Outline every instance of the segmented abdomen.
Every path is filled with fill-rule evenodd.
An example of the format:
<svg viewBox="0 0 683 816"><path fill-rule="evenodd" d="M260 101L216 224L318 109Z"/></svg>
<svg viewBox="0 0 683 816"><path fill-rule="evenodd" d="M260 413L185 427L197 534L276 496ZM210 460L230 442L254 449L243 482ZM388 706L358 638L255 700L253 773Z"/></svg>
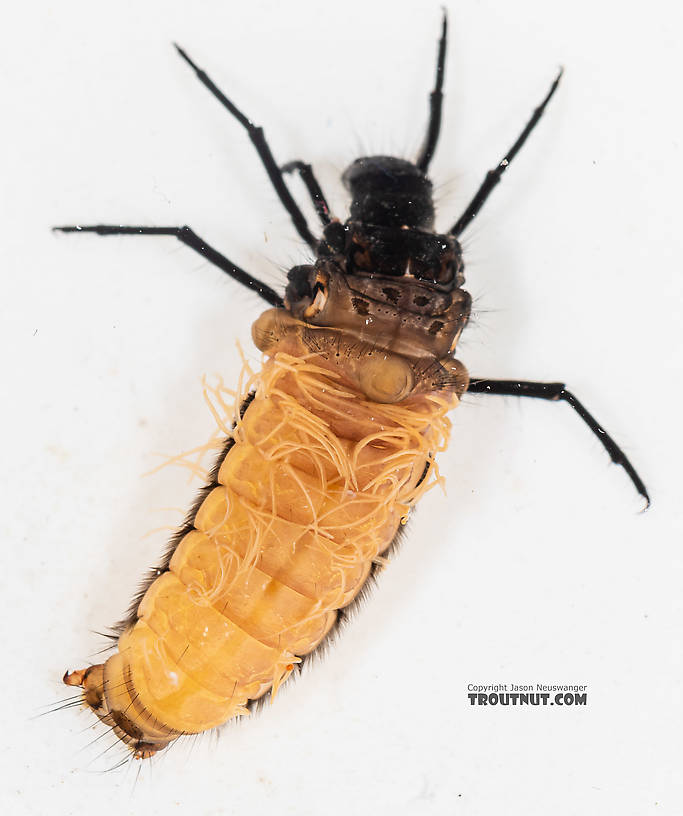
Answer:
<svg viewBox="0 0 683 816"><path fill-rule="evenodd" d="M141 756L156 751L180 734L203 731L247 711L247 702L277 689L301 658L313 650L333 627L339 609L351 602L367 579L374 559L387 549L416 498L435 480L424 476L435 452L445 446L449 425L444 413L453 406L453 396L418 395L393 405L370 402L335 374L309 360L277 353L262 369L252 402L237 423L217 477L218 485L208 493L195 515L194 528L180 540L167 569L149 587L138 608L136 622L119 637L118 652L94 672L91 685L104 689L100 706L92 706Z"/></svg>

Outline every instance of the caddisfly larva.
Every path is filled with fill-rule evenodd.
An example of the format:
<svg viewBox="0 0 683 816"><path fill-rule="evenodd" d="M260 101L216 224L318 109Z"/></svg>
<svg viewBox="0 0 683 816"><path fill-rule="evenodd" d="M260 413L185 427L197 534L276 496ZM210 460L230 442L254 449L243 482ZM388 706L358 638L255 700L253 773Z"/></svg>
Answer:
<svg viewBox="0 0 683 816"><path fill-rule="evenodd" d="M205 86L246 130L274 188L300 236L316 254L314 263L290 269L284 297L227 259L188 227L76 226L56 228L64 232L173 236L266 300L270 307L253 323L253 341L266 357L262 369L249 381L230 436L187 522L172 540L166 559L148 582L120 628L116 652L103 663L65 674L66 684L83 687L83 700L138 757L150 757L181 735L202 732L248 712L255 702L275 693L295 668L329 636L344 609L355 599L416 501L438 478L433 457L447 446L450 426L447 415L464 393L503 394L569 402L649 503L643 482L618 446L563 384L471 378L453 353L470 314L471 298L464 288L464 261L459 240L540 119L560 83L561 71L513 146L486 178L458 221L444 233L435 232L432 187L427 172L439 137L447 28L444 15L427 135L415 162L388 156L366 156L353 161L342 177L353 198L347 221L334 219L311 167L301 160L278 166L262 131L231 102L179 46L177 51ZM286 175L299 173L319 215L323 236L316 239L287 186Z"/></svg>

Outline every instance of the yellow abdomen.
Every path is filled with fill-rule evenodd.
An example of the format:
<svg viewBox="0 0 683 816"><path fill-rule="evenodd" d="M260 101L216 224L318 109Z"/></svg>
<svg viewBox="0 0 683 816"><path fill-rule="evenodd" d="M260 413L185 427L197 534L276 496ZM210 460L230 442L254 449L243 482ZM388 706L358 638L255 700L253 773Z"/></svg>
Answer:
<svg viewBox="0 0 683 816"><path fill-rule="evenodd" d="M140 755L150 755L181 734L206 730L248 711L248 702L276 690L301 658L316 648L334 625L338 610L351 602L367 579L374 559L387 549L415 500L432 482L432 456L445 445L449 424L444 415L454 404L454 396L417 395L391 405L370 402L334 372L308 359L279 353L267 361L259 377L254 397L233 431L233 442L222 460L216 482L196 512L193 530L180 539L167 570L152 582L138 607L136 622L119 637L118 652L104 664L78 674L90 706Z"/></svg>

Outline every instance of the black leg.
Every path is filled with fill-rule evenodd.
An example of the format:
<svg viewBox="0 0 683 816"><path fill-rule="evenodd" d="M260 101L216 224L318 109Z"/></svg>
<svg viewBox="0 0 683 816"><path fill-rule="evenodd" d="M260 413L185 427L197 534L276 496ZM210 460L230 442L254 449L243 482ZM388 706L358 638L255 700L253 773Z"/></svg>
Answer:
<svg viewBox="0 0 683 816"><path fill-rule="evenodd" d="M450 230L450 234L458 237L478 214L492 191L498 183L504 173L531 133L542 116L546 107L558 87L564 69L561 69L542 103L535 109L531 118L516 141L508 152L499 163L495 169L488 171L484 181L474 197L456 223Z"/></svg>
<svg viewBox="0 0 683 816"><path fill-rule="evenodd" d="M447 14L445 8L443 12L442 33L438 47L435 86L430 95L430 116L427 133L419 155L415 163L425 173L435 151L440 131L443 96L442 89L443 85L447 39Z"/></svg>
<svg viewBox="0 0 683 816"><path fill-rule="evenodd" d="M270 150L261 127L255 125L225 96L204 71L200 69L178 45L174 44L179 54L191 67L199 79L212 94L244 127L256 149L277 194L291 218L298 233L311 248L316 249L317 241L310 231L305 218L285 184L280 170Z"/></svg>
<svg viewBox="0 0 683 816"><path fill-rule="evenodd" d="M311 165L298 160L289 162L281 167L281 173L298 172L307 189L321 222L324 226L328 225L331 221L329 206L313 172Z"/></svg>
<svg viewBox="0 0 683 816"><path fill-rule="evenodd" d="M54 230L64 232L94 233L100 235L152 235L173 236L197 252L203 257L241 284L251 289L257 293L272 306L279 307L283 306L283 299L270 287L254 278L206 243L187 226L179 227L148 227L105 225L95 225L93 226L73 226L53 227Z"/></svg>
<svg viewBox="0 0 683 816"><path fill-rule="evenodd" d="M472 378L467 393L474 393L537 398L556 401L565 401L574 409L599 440L615 464L622 466L640 495L644 497L647 508L650 504L650 498L642 480L622 450L574 395L566 389L564 383L548 383L513 380L497 380Z"/></svg>

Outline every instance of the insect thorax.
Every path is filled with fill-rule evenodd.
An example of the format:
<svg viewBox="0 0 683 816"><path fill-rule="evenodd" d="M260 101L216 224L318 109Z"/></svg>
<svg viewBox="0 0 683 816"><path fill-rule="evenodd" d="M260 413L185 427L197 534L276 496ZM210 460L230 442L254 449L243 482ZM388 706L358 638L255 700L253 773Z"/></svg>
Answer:
<svg viewBox="0 0 683 816"><path fill-rule="evenodd" d="M311 353L322 357L363 390L368 398L380 402L396 402L414 393L448 389L460 395L468 385L466 370L452 355L458 338L470 315L471 297L461 286L464 280L460 246L454 238L412 228L364 224L350 219L347 223L333 222L326 229L314 264L292 268L289 274L284 309L269 310L254 324L253 337L258 348L270 354L283 350L291 354Z"/></svg>
<svg viewBox="0 0 683 816"><path fill-rule="evenodd" d="M289 272L284 307L266 312L253 327L255 344L269 355L279 350L295 354L310 352L332 364L374 401L394 403L414 393L448 389L460 395L468 385L466 370L452 356L459 336L470 315L471 297L462 287L464 281L462 251L456 237L433 233L434 210L431 183L425 172L413 163L386 155L356 159L342 177L353 198L347 223L333 221L326 226L313 265L297 266Z"/></svg>

